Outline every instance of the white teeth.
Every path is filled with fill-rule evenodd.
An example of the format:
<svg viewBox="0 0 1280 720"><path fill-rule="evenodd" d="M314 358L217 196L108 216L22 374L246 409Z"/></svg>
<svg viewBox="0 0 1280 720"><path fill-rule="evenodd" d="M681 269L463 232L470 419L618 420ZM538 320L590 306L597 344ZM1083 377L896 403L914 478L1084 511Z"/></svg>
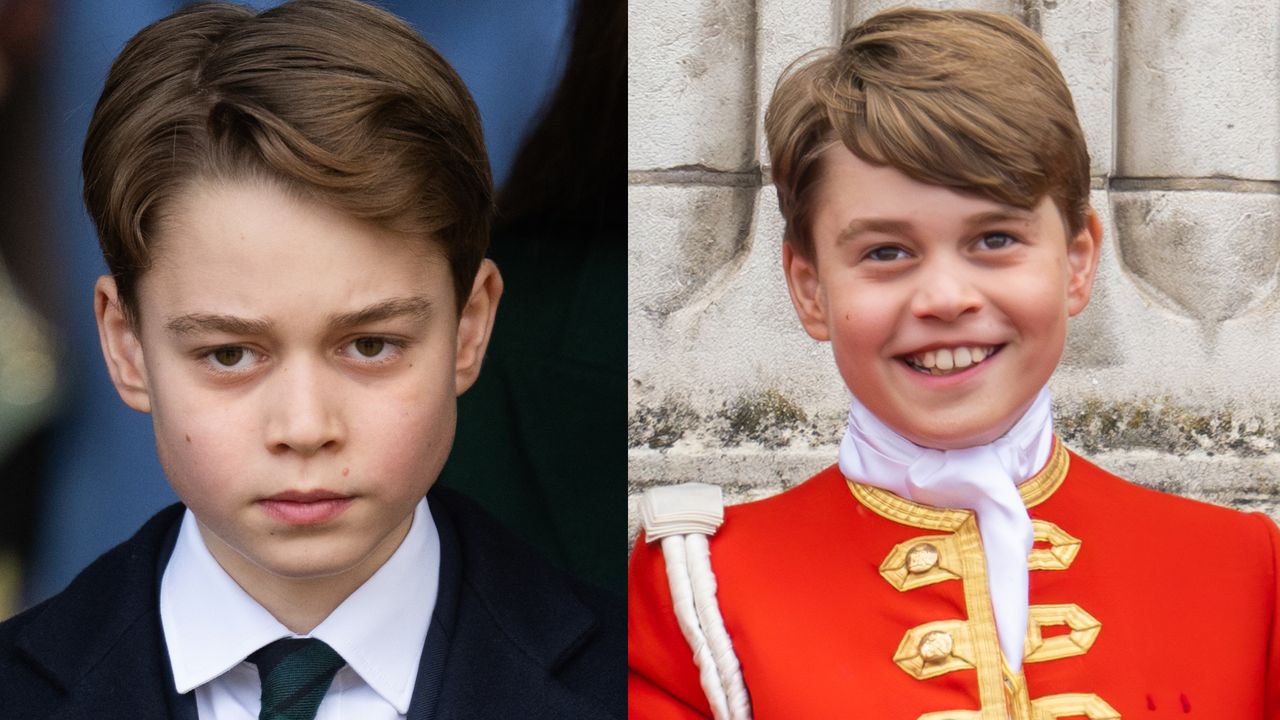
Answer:
<svg viewBox="0 0 1280 720"><path fill-rule="evenodd" d="M992 356L997 346L988 346L982 347L974 346L970 347L940 348L916 354L908 357L907 361L919 370L926 372L932 375L943 375L954 370L961 370L977 364Z"/></svg>

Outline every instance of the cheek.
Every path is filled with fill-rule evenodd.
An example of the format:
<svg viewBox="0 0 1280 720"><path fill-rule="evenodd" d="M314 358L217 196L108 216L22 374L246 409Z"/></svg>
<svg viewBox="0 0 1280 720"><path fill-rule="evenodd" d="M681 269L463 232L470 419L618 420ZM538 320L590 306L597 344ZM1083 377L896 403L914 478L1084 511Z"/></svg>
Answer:
<svg viewBox="0 0 1280 720"><path fill-rule="evenodd" d="M1001 306L1006 309L1006 313L1014 318L1024 334L1043 336L1065 334L1066 324L1068 315L1065 284L1038 282L1016 284L1008 284L1000 288L999 292L1002 296Z"/></svg>
<svg viewBox="0 0 1280 720"><path fill-rule="evenodd" d="M259 418L246 407L221 393L209 391L196 386L188 378L153 385L153 422L158 445L163 445L171 453L196 460L205 456L231 452L243 452L244 442L256 432Z"/></svg>
<svg viewBox="0 0 1280 720"><path fill-rule="evenodd" d="M1023 342L1028 361L1038 369L1027 377L1029 381L1038 382L1044 381L1057 365L1065 346L1068 321L1065 283L1045 282L1041 273L1039 282L1007 283L1000 288L1000 308L1011 320Z"/></svg>
<svg viewBox="0 0 1280 720"><path fill-rule="evenodd" d="M889 292L862 292L846 291L833 298L828 313L832 336L833 349L839 361L840 357L854 358L871 358L879 355L894 334L897 303Z"/></svg>
<svg viewBox="0 0 1280 720"><path fill-rule="evenodd" d="M448 387L441 385L425 389L409 390L389 395L370 412L355 421L363 440L353 437L353 450L357 441L361 447L359 454L366 463L367 476L398 479L396 484L412 494L424 492L443 466L452 445L456 423L456 401Z"/></svg>
<svg viewBox="0 0 1280 720"><path fill-rule="evenodd" d="M1070 279L1066 258L1055 255L1048 258L1040 258L1032 269L1012 278L1010 282L1001 283L992 291L1002 293L1007 305L1023 307L1023 313L1043 322L1067 317L1068 286Z"/></svg>
<svg viewBox="0 0 1280 720"><path fill-rule="evenodd" d="M261 417L249 403L233 400L225 394L202 387L173 363L163 362L150 369L152 380L152 417L158 456L166 476L184 502L196 508L225 502L235 495L226 491L251 487L261 475L257 467L260 452L263 447Z"/></svg>
<svg viewBox="0 0 1280 720"><path fill-rule="evenodd" d="M865 293L845 293L839 303L831 306L831 348L838 373L849 390L865 401L877 396L888 368L881 360L896 328L892 304L887 295L875 296Z"/></svg>
<svg viewBox="0 0 1280 720"><path fill-rule="evenodd" d="M456 420L456 411L452 396L448 396L439 402L409 405L401 407L393 424L384 434L383 444L389 448L411 448L415 450L408 455L423 455L446 454L452 442Z"/></svg>
<svg viewBox="0 0 1280 720"><path fill-rule="evenodd" d="M182 500L194 508L200 508L228 497L226 490L236 486L239 479L252 477L246 466L245 440L235 434L244 432L244 428L225 418L216 419L192 413L166 412L163 405L152 410L158 456L165 474Z"/></svg>

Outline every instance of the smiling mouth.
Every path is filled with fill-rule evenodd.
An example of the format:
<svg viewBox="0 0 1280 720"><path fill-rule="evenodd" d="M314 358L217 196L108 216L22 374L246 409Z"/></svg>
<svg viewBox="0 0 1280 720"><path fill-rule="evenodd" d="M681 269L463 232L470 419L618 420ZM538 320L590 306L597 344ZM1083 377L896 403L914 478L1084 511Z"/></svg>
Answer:
<svg viewBox="0 0 1280 720"><path fill-rule="evenodd" d="M950 375L970 368L988 360L1000 351L1005 345L994 345L992 346L961 346L949 348L942 348L901 356L901 360L915 371L934 376Z"/></svg>

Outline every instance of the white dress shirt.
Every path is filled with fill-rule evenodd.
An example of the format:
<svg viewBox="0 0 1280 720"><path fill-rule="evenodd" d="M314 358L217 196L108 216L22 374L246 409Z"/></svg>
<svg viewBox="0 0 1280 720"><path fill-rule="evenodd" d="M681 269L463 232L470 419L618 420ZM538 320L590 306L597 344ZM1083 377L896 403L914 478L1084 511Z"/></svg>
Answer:
<svg viewBox="0 0 1280 720"><path fill-rule="evenodd" d="M257 667L246 661L247 656L274 640L291 637L313 637L328 643L348 664L338 672L318 709L316 720L388 720L405 718L415 684L418 668L438 590L441 542L425 498L416 505L410 531L391 557L307 636L294 635L242 589L215 560L205 545L191 510L186 510L173 553L161 579L159 612L176 686L181 694L194 689L200 720L257 720L261 689Z"/></svg>

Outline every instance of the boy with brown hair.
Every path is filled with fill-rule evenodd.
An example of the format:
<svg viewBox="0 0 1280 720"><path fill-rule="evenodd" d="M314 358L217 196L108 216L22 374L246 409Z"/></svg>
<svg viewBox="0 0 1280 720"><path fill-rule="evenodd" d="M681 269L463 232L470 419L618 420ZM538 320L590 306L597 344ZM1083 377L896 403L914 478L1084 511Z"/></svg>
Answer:
<svg viewBox="0 0 1280 720"><path fill-rule="evenodd" d="M1269 519L1160 494L1122 481L1066 450L1053 434L1047 382L1063 350L1068 320L1087 305L1099 256L1102 226L1088 203L1088 156L1069 92L1048 50L1030 30L999 14L902 9L883 13L848 31L837 49L805 57L780 79L765 120L773 175L786 225L783 263L792 301L808 334L831 343L836 364L853 398L837 464L782 495L719 512L714 488L659 489L641 500L645 534L632 557L629 611L630 711L635 718L888 718L953 719L1163 717L1191 713L1218 718L1280 718L1280 533Z"/></svg>
<svg viewBox="0 0 1280 720"><path fill-rule="evenodd" d="M0 626L0 706L5 717L238 718L621 717L621 609L616 602L550 568L460 496L431 488L450 450L458 397L478 375L502 286L497 268L484 257L492 211L491 181L476 108L460 79L438 54L396 17L353 0L297 0L261 13L227 3L193 5L146 28L127 44L111 70L83 151L85 196L111 275L98 280L94 302L104 356L117 391L129 406L152 415L161 465L184 505L163 510L131 539L96 561L59 595Z"/></svg>

